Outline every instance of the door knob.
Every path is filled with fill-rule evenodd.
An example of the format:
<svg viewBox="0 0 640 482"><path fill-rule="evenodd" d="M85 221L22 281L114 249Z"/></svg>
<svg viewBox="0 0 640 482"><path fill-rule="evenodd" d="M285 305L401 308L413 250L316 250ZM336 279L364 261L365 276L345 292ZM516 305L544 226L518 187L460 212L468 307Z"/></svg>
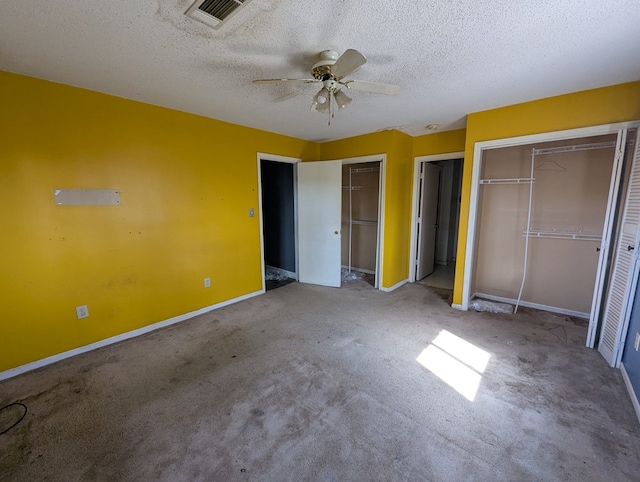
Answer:
<svg viewBox="0 0 640 482"><path fill-rule="evenodd" d="M336 230L335 232L334 230L334 234L337 234L335 235L339 234L339 231Z"/></svg>

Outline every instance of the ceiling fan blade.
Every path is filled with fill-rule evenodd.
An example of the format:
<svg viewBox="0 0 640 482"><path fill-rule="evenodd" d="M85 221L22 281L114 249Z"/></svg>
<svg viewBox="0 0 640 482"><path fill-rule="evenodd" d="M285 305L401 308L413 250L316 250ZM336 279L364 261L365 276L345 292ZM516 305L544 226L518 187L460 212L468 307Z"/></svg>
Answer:
<svg viewBox="0 0 640 482"><path fill-rule="evenodd" d="M253 84L265 84L286 83L315 83L320 81L314 79L261 79L257 80L253 80Z"/></svg>
<svg viewBox="0 0 640 482"><path fill-rule="evenodd" d="M400 91L400 86L398 85L379 83L366 81L356 80L340 81L340 83L351 89L368 92L384 94L389 95L397 95Z"/></svg>
<svg viewBox="0 0 640 482"><path fill-rule="evenodd" d="M336 78L340 79L350 74L360 67L366 62L366 58L359 52L353 49L347 49L336 61L332 68L332 73Z"/></svg>

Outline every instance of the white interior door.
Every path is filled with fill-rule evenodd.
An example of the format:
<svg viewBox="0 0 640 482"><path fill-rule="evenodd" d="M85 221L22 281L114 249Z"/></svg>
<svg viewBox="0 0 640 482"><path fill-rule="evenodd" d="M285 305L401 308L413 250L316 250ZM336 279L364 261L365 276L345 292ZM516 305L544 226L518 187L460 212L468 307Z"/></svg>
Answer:
<svg viewBox="0 0 640 482"><path fill-rule="evenodd" d="M440 167L428 162L421 163L420 184L420 189L418 203L417 239L416 268L416 281L420 280L432 273L434 268L437 228L438 202Z"/></svg>
<svg viewBox="0 0 640 482"><path fill-rule="evenodd" d="M298 164L298 218L299 240L299 282L336 287L340 287L341 277L341 246L340 241L342 180L341 161L323 161L319 162L303 162Z"/></svg>
<svg viewBox="0 0 640 482"><path fill-rule="evenodd" d="M609 191L608 200L605 216L602 241L600 246L598 263L595 286L590 315L586 346L590 348L594 348L600 314L603 298L607 275L607 265L611 257L612 243L615 227L615 218L616 212L619 208L617 202L622 181L623 162L625 157L625 148L627 137L627 129L619 131L616 144L616 148Z"/></svg>
<svg viewBox="0 0 640 482"><path fill-rule="evenodd" d="M611 366L618 366L633 302L633 297L637 284L638 269L640 215L640 129L635 136L635 150L632 162L631 171L616 249L611 280L607 295L598 349Z"/></svg>

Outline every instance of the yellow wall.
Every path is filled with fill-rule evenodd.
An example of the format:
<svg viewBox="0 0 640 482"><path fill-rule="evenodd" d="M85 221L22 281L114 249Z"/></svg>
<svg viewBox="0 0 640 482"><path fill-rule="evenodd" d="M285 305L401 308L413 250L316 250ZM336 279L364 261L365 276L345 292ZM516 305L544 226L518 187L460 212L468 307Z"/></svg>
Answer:
<svg viewBox="0 0 640 482"><path fill-rule="evenodd" d="M3 256L0 273L0 331L2 338L1 371L261 289L258 211L255 218L248 218L248 209L258 207L257 151L311 160L340 159L383 153L387 155L386 176L383 287L390 287L408 277L413 156L465 151L463 193L454 302L460 303L469 206L473 145L478 141L629 120L640 119L640 82L572 94L469 115L467 129L412 138L398 131L387 131L321 144L317 144L41 80L0 71L0 223L3 233L0 242ZM120 189L122 206L54 206L53 190L60 188ZM91 317L77 321L74 307L87 303ZM203 288L203 277L211 277L212 288Z"/></svg>
<svg viewBox="0 0 640 482"><path fill-rule="evenodd" d="M455 130L425 135L414 138L413 156L419 156L433 155L456 152L463 152L465 148L466 129Z"/></svg>
<svg viewBox="0 0 640 482"><path fill-rule="evenodd" d="M41 80L0 71L0 216L2 261L0 275L0 328L1 338L0 371L20 365L261 289L256 155L257 151L296 157L317 157L317 144ZM53 190L59 188L120 189L122 206L54 206ZM87 304L90 317L77 321L75 306ZM203 277L211 277L212 287L204 290ZM256 208L256 218L247 217L250 207Z"/></svg>
<svg viewBox="0 0 640 482"><path fill-rule="evenodd" d="M320 144L320 159L324 160L349 158L377 154L386 154L386 174L384 217L382 287L388 288L406 279L408 275L411 198L412 154L412 137L395 130L381 132Z"/></svg>
<svg viewBox="0 0 640 482"><path fill-rule="evenodd" d="M466 245L468 237L467 228L469 214L473 151L475 142L571 129L640 119L640 82L628 83L553 97L467 115L465 158L463 171L462 196L454 293L453 302L459 305L462 301L462 291Z"/></svg>

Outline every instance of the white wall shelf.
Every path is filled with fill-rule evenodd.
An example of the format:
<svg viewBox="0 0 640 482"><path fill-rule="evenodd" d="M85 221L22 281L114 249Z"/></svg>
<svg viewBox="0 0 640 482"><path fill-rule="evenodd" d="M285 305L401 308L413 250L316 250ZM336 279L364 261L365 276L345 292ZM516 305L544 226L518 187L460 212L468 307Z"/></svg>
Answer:
<svg viewBox="0 0 640 482"><path fill-rule="evenodd" d="M593 241L601 241L603 236L602 232L578 230L550 229L532 229L528 231L523 231L523 236L528 236L532 238L567 239Z"/></svg>
<svg viewBox="0 0 640 482"><path fill-rule="evenodd" d="M355 225L362 225L377 226L377 221L352 219L352 224Z"/></svg>
<svg viewBox="0 0 640 482"><path fill-rule="evenodd" d="M535 182L535 178L499 178L497 179L481 179L479 184L493 184L497 185L498 184L502 185L507 184L530 184Z"/></svg>

